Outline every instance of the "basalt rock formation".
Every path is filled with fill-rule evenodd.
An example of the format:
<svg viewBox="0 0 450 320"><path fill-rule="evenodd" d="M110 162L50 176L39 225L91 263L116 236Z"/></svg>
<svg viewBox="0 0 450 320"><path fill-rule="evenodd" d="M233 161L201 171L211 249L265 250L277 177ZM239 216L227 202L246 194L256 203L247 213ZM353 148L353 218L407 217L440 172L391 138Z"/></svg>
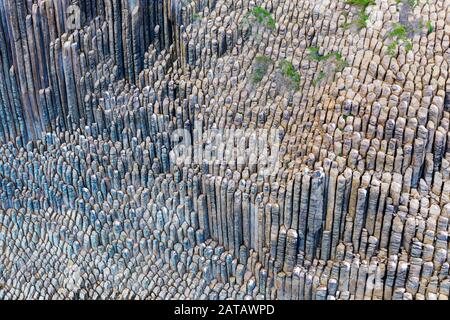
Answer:
<svg viewBox="0 0 450 320"><path fill-rule="evenodd" d="M410 2L391 0L362 1L328 0L87 0L0 0L0 299L400 299L449 299L450 133L450 0L437 0Z"/></svg>

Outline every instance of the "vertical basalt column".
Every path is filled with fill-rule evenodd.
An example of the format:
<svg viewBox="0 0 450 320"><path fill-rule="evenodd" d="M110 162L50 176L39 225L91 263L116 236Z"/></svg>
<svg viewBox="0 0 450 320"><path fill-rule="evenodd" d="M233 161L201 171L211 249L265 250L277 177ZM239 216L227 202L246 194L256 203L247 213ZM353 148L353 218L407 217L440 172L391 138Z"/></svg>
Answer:
<svg viewBox="0 0 450 320"><path fill-rule="evenodd" d="M9 69L9 74L11 86L11 91L13 102L14 112L16 115L18 126L23 145L27 140L28 142L28 132L26 129L26 124L25 122L23 108L21 103L17 85L16 78L14 70L14 67L11 67L10 71Z"/></svg>
<svg viewBox="0 0 450 320"><path fill-rule="evenodd" d="M270 254L272 257L276 257L277 252L278 234L280 226L279 220L280 218L278 206L276 207L274 206L271 211L271 222L270 243Z"/></svg>
<svg viewBox="0 0 450 320"><path fill-rule="evenodd" d="M373 185L370 187L368 203L367 208L367 217L365 223L365 227L370 235L374 235L375 226L375 222L378 204L379 202L379 195L380 191L379 182L377 182L376 185Z"/></svg>
<svg viewBox="0 0 450 320"><path fill-rule="evenodd" d="M36 138L40 131L40 120L36 112L33 95L29 90L26 72L26 64L30 65L29 61L25 60L30 56L24 52L26 45L27 36L26 35L24 5L22 0L21 0L16 3L12 3L8 1L5 2L4 13L7 20L6 29L3 29L3 33L4 37L12 36L9 40L11 50L12 62L17 69L17 74L18 90L21 96L21 100L23 107L26 129L30 138ZM3 52L7 52L10 50L6 50ZM35 128L34 124L37 124Z"/></svg>
<svg viewBox="0 0 450 320"><path fill-rule="evenodd" d="M295 174L293 183L292 184L294 188L290 189L290 185L288 183L288 189L293 190L290 192L286 191L285 195L286 201L284 211L292 215L292 223L291 228L295 230L299 230L300 207L301 201L302 179L302 175L299 173ZM291 201L289 205L287 204ZM291 199L292 196L292 201Z"/></svg>
<svg viewBox="0 0 450 320"><path fill-rule="evenodd" d="M243 232L242 230L243 236L243 244L248 248L250 248L251 240L251 232L250 213L251 215L250 208L250 200L249 195L247 192L243 192L242 197L242 222Z"/></svg>
<svg viewBox="0 0 450 320"><path fill-rule="evenodd" d="M311 181L311 186L310 199L308 211L307 228L305 248L305 255L306 259L311 261L316 255L320 239L322 235L322 226L324 218L324 173L320 171L315 171L312 176Z"/></svg>
<svg viewBox="0 0 450 320"><path fill-rule="evenodd" d="M54 48L55 70L55 81L54 86L58 86L61 98L61 108L59 114L62 130L70 130L71 128L69 119L68 100L66 86L66 82L64 74L64 70L63 53L62 43L60 39L56 39L54 44Z"/></svg>
<svg viewBox="0 0 450 320"><path fill-rule="evenodd" d="M274 269L275 268L274 272L277 272L281 270L284 264L284 260L286 256L285 254L286 246L287 230L285 226L281 224L281 226L278 233L277 245L275 263Z"/></svg>
<svg viewBox="0 0 450 320"><path fill-rule="evenodd" d="M288 181L284 195L283 208L282 215L280 218L283 223L287 226L290 226L294 218L293 213L293 201L292 197L295 192L293 189L293 181L291 180L292 181ZM298 214L296 218L296 219L298 223Z"/></svg>
<svg viewBox="0 0 450 320"><path fill-rule="evenodd" d="M226 246L228 243L227 223L227 219L226 212L227 214L226 205L226 197L227 179L220 176L215 176L215 187L216 207L218 219L217 218L219 233L218 242Z"/></svg>
<svg viewBox="0 0 450 320"><path fill-rule="evenodd" d="M234 229L233 239L234 243L234 255L239 257L239 249L243 242L243 224L242 201L242 193L239 189L234 193L233 212L232 212L234 219L233 218Z"/></svg>
<svg viewBox="0 0 450 320"><path fill-rule="evenodd" d="M33 72L35 84L40 88L45 88L49 86L49 74L48 76L49 55L47 50L49 42L49 38L48 21L47 16L45 10L45 6L40 7L40 11L37 4L32 4L32 20L33 36L35 44L35 47L32 47L34 63L33 66Z"/></svg>
<svg viewBox="0 0 450 320"><path fill-rule="evenodd" d="M6 141L6 136L10 137L11 141L16 135L16 131L19 131L19 124L17 118L13 93L12 91L17 89L15 87L13 90L12 86L15 81L10 75L8 67L7 55L7 51L0 50L0 81L3 85L0 86L0 104L2 120L3 121L2 125L4 130L2 134L3 141ZM3 40L2 30L0 28L0 49L6 49L5 44Z"/></svg>
<svg viewBox="0 0 450 320"><path fill-rule="evenodd" d="M78 117L85 122L86 120L86 116L84 110L84 106L83 102L84 98L81 93L81 85L80 85L82 73L81 67L80 63L82 63L80 57L80 49L78 43L73 43L71 46L71 51L73 74L73 79L75 83L75 93L77 104L76 103ZM81 122L78 124L81 125Z"/></svg>
<svg viewBox="0 0 450 320"><path fill-rule="evenodd" d="M286 250L285 252L286 256L284 262L283 271L289 274L292 272L296 263L297 257L297 252L298 236L296 230L290 228L287 232Z"/></svg>
<svg viewBox="0 0 450 320"><path fill-rule="evenodd" d="M305 252L306 245L307 225L309 202L310 198L310 194L311 176L307 170L302 177L301 194L300 198L301 202L300 201L298 230L299 244L299 252Z"/></svg>
<svg viewBox="0 0 450 320"><path fill-rule="evenodd" d="M52 104L47 104L45 90L41 89L40 91L39 89L39 102L42 112L42 114L43 126L45 130L51 131L50 117L49 113L49 109L53 108Z"/></svg>
<svg viewBox="0 0 450 320"><path fill-rule="evenodd" d="M67 96L68 111L69 111L68 115L69 123L72 123L72 129L74 129L79 125L80 116L78 108L77 100L76 85L73 72L72 47L72 44L69 40L63 44L62 51L62 57L64 74ZM75 125L76 127L73 127Z"/></svg>
<svg viewBox="0 0 450 320"><path fill-rule="evenodd" d="M154 47L156 47L158 51L160 51L165 47L164 36L165 29L164 28L164 17L163 19L164 9L164 1L166 0L155 0L154 3L154 7L156 9L152 12L154 12L155 22L155 27L157 30L155 29L155 36L158 40L155 39L158 44L159 45Z"/></svg>
<svg viewBox="0 0 450 320"><path fill-rule="evenodd" d="M133 80L136 84L138 82L138 78L139 74L142 70L143 60L143 52L145 51L144 44L144 36L145 30L143 30L143 24L142 13L143 9L137 5L131 11L132 40L133 56L133 61L135 76Z"/></svg>
<svg viewBox="0 0 450 320"><path fill-rule="evenodd" d="M271 225L272 207L273 207L271 203L267 203L265 206L264 211L264 219L265 223L263 233L264 231L264 238L263 251L265 255L268 255L270 251L271 243L271 231L272 223ZM263 263L264 267L267 267L267 264Z"/></svg>
<svg viewBox="0 0 450 320"><path fill-rule="evenodd" d="M122 0L121 4L122 26L121 25L122 31L122 38L124 66L125 78L132 82L135 78L133 62L134 58L133 53L132 40L133 42L132 35L132 24L131 13L132 7L131 9L129 5L128 0Z"/></svg>
<svg viewBox="0 0 450 320"><path fill-rule="evenodd" d="M344 197L345 193L345 188L346 180L342 175L338 175L337 182L335 194L336 194L334 206L333 216L333 220L330 255L332 259L335 258L336 247L337 247L341 234L341 223L344 218L342 213L343 203L345 201Z"/></svg>
<svg viewBox="0 0 450 320"><path fill-rule="evenodd" d="M352 237L353 241L353 245L356 251L358 251L360 243L361 238L360 238L363 226L365 221L366 209L366 205L367 189L359 188L357 194L357 199L354 220L353 232Z"/></svg>
<svg viewBox="0 0 450 320"><path fill-rule="evenodd" d="M203 230L205 238L209 238L211 236L210 233L210 224L208 212L208 208L206 202L206 198L203 194L198 197L198 201L199 221L199 225L202 230Z"/></svg>
<svg viewBox="0 0 450 320"><path fill-rule="evenodd" d="M234 200L235 184L234 180L228 180L225 191L227 192L225 197L226 203L226 208L224 208L226 216L227 231L227 246L229 251L234 252L235 250L234 242L235 237L235 233L234 204Z"/></svg>
<svg viewBox="0 0 450 320"><path fill-rule="evenodd" d="M172 1L166 0L162 0L162 11L161 20L161 24L163 27L163 36L164 42L163 40L164 46L165 48L169 47L171 43L172 37L171 33L172 31L172 27L170 23L169 22L169 17L171 9L170 6L170 2Z"/></svg>
<svg viewBox="0 0 450 320"><path fill-rule="evenodd" d="M125 75L124 54L123 48L122 21L122 10L121 1L117 0L118 1L112 0L112 13L114 24L114 28L113 28L115 36L114 37L115 41L114 42L115 47L114 48L115 63L116 63L118 71L117 77L122 79Z"/></svg>
<svg viewBox="0 0 450 320"><path fill-rule="evenodd" d="M411 163L413 170L413 172L411 184L413 187L417 187L419 182L420 176L422 172L422 167L424 162L425 152L425 141L421 138L417 138L414 143L413 154Z"/></svg>

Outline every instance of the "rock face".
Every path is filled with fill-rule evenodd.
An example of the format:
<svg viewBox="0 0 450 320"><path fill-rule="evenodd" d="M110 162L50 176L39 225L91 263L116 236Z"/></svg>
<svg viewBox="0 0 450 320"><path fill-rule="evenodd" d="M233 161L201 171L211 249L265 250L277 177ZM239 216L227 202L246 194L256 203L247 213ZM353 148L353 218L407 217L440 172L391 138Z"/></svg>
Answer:
<svg viewBox="0 0 450 320"><path fill-rule="evenodd" d="M344 1L288 0L257 1L237 0L129 0L51 1L0 0L0 299L406 299L449 299L450 127L450 0L420 1L407 11L429 28L411 36L411 50L399 42L395 55L389 54L387 39L393 21L409 19L396 0L382 0L364 9L369 18L365 26L346 28L342 25L359 13ZM254 82L254 61L263 55L267 61ZM328 56L333 56L342 68L329 69ZM311 59L307 49L315 48L315 59Z"/></svg>

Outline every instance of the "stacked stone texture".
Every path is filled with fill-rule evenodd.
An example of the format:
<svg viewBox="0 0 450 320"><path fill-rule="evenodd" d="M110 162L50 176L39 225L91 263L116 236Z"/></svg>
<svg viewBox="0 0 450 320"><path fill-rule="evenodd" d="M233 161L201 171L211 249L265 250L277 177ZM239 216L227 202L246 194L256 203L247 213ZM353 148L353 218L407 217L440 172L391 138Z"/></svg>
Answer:
<svg viewBox="0 0 450 320"><path fill-rule="evenodd" d="M411 52L400 46L396 56L388 55L385 41L391 21L400 20L397 1L382 0L367 9L370 18L367 27L358 30L342 28L350 7L343 1L288 0L258 1L237 0L197 1L48 1L0 0L0 295L0 299L375 299L448 299L450 294L449 261L450 167L450 4L449 0L420 1L413 13L432 23L432 32L413 36ZM259 166L221 160L199 164L180 164L170 156L177 142L172 139L176 129L192 129L197 122L208 135L216 129L281 129L280 169L271 175L262 175ZM263 54L275 61L288 60L302 74L297 92L281 88L276 64L271 65L259 84L251 81L253 60ZM312 84L319 65L307 57L309 47L319 47L322 54L340 51L348 66L316 85ZM255 6L267 8L276 22L274 30L260 26L250 33L244 20ZM81 10L81 29L67 30L64 9L77 4ZM225 147L224 153L240 146L242 137L248 146L252 138L246 134ZM245 163L253 156L262 164L264 155L245 154Z"/></svg>

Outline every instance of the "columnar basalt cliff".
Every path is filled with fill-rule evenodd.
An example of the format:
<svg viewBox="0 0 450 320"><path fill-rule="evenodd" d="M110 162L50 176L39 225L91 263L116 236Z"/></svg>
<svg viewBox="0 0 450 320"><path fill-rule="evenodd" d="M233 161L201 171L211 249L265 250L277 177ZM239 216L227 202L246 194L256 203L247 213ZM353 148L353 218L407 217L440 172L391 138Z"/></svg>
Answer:
<svg viewBox="0 0 450 320"><path fill-rule="evenodd" d="M342 0L88 0L0 0L0 299L375 299L449 299L450 133L450 1Z"/></svg>

